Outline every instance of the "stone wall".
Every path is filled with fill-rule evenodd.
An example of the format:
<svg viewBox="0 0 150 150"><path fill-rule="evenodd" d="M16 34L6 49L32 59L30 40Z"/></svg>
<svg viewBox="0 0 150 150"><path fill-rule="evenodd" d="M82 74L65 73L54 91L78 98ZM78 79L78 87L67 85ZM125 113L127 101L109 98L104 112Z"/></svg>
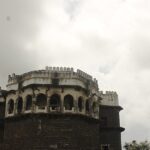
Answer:
<svg viewBox="0 0 150 150"><path fill-rule="evenodd" d="M122 109L120 106L107 106L101 105L100 108L100 113L99 111L100 115L100 143L101 147L103 145L108 145L108 147L112 150L121 150L121 133L124 129L125 128L121 128L120 125L119 111Z"/></svg>
<svg viewBox="0 0 150 150"><path fill-rule="evenodd" d="M110 129L106 128L100 128L100 145L109 145L107 146L111 149L109 150L121 150L121 135L120 130L118 130L115 128L108 128Z"/></svg>
<svg viewBox="0 0 150 150"><path fill-rule="evenodd" d="M55 149L60 150L98 150L99 148L99 123L98 121L94 119L79 115L67 114L35 114L33 115L29 114L27 115L10 118L7 118L5 124L5 136L4 134L5 143L3 149L8 150L43 150Z"/></svg>
<svg viewBox="0 0 150 150"><path fill-rule="evenodd" d="M5 108L5 102L1 99L3 99L1 96L0 100L1 98L0 105L0 146L3 141L4 131L4 122Z"/></svg>
<svg viewBox="0 0 150 150"><path fill-rule="evenodd" d="M114 106L119 106L118 96L116 92L112 91L107 91L104 93L103 91L99 91L99 96L102 98L101 105Z"/></svg>

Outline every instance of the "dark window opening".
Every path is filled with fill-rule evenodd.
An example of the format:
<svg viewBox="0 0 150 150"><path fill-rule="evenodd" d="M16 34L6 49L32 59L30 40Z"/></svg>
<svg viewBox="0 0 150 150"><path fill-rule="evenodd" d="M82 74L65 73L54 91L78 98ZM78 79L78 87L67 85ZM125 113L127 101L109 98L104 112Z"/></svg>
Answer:
<svg viewBox="0 0 150 150"><path fill-rule="evenodd" d="M40 109L45 109L45 107L47 104L47 99L46 95L42 94L39 94L36 99L36 104L39 108Z"/></svg>
<svg viewBox="0 0 150 150"><path fill-rule="evenodd" d="M57 79L53 78L55 79L52 79L52 84L55 85L59 85L59 79L55 78Z"/></svg>
<svg viewBox="0 0 150 150"><path fill-rule="evenodd" d="M86 112L89 113L90 109L89 100L87 100L86 103Z"/></svg>
<svg viewBox="0 0 150 150"><path fill-rule="evenodd" d="M105 145L101 145L101 150L110 150L109 147L109 145L107 144Z"/></svg>
<svg viewBox="0 0 150 150"><path fill-rule="evenodd" d="M12 114L14 110L14 102L11 98L11 100L9 100L8 105L8 114Z"/></svg>
<svg viewBox="0 0 150 150"><path fill-rule="evenodd" d="M57 94L55 94L51 96L50 101L50 107L53 109L51 110L56 110L60 109L60 96Z"/></svg>
<svg viewBox="0 0 150 150"><path fill-rule="evenodd" d="M72 110L73 106L73 96L69 95L66 95L64 98L64 104L65 110Z"/></svg>
<svg viewBox="0 0 150 150"><path fill-rule="evenodd" d="M54 74L55 79L56 78L58 77L58 73L56 71Z"/></svg>
<svg viewBox="0 0 150 150"><path fill-rule="evenodd" d="M97 111L96 106L96 102L93 102L92 107L93 113L96 113L96 109Z"/></svg>
<svg viewBox="0 0 150 150"><path fill-rule="evenodd" d="M19 97L17 100L17 112L20 113L22 112L23 106L23 102L22 97Z"/></svg>
<svg viewBox="0 0 150 150"><path fill-rule="evenodd" d="M83 101L82 97L79 97L78 102L78 106L79 112L82 112L83 108Z"/></svg>
<svg viewBox="0 0 150 150"><path fill-rule="evenodd" d="M26 105L25 109L27 110L31 110L32 104L32 96L30 95L29 94L26 98Z"/></svg>

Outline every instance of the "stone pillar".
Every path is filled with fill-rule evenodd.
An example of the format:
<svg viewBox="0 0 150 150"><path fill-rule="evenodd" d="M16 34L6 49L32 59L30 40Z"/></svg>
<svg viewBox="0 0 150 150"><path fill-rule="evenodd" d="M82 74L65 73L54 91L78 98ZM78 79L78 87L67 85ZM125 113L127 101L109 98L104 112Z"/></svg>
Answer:
<svg viewBox="0 0 150 150"><path fill-rule="evenodd" d="M96 118L99 118L99 105L97 101L96 106Z"/></svg>
<svg viewBox="0 0 150 150"><path fill-rule="evenodd" d="M92 98L89 98L89 115L92 116L92 111L93 113L92 106Z"/></svg>
<svg viewBox="0 0 150 150"><path fill-rule="evenodd" d="M38 96L34 95L32 97L32 112L35 113L36 111L36 97Z"/></svg>
<svg viewBox="0 0 150 150"><path fill-rule="evenodd" d="M47 113L51 112L50 111L50 96L47 95Z"/></svg>
<svg viewBox="0 0 150 150"><path fill-rule="evenodd" d="M17 113L17 100L15 100L14 103L14 115L18 114Z"/></svg>
<svg viewBox="0 0 150 150"><path fill-rule="evenodd" d="M74 112L77 112L75 113L79 112L78 107L78 101L77 97L75 98L74 99Z"/></svg>
<svg viewBox="0 0 150 150"><path fill-rule="evenodd" d="M64 97L61 93L60 98L60 112L64 112Z"/></svg>
<svg viewBox="0 0 150 150"><path fill-rule="evenodd" d="M5 116L9 115L8 114L8 110L9 112L8 107L8 102L10 102L6 100L5 111ZM13 112L14 114L14 111Z"/></svg>
<svg viewBox="0 0 150 150"><path fill-rule="evenodd" d="M27 97L23 98L22 97L23 102L22 106L23 104L22 109L22 113L26 112L25 111L26 103L26 98Z"/></svg>
<svg viewBox="0 0 150 150"><path fill-rule="evenodd" d="M85 104L86 101L85 100L87 99L83 98L82 105L82 111L85 115L86 111L85 113L85 106L86 102Z"/></svg>

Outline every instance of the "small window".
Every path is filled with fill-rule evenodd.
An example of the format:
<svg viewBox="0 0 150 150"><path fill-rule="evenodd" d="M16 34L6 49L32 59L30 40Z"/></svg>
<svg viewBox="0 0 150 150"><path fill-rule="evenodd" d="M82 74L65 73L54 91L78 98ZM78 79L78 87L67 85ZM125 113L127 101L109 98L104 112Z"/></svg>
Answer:
<svg viewBox="0 0 150 150"><path fill-rule="evenodd" d="M89 113L90 111L90 107L89 100L87 100L86 103L86 113Z"/></svg>
<svg viewBox="0 0 150 150"><path fill-rule="evenodd" d="M101 145L101 150L110 150L109 145L110 144L105 144Z"/></svg>

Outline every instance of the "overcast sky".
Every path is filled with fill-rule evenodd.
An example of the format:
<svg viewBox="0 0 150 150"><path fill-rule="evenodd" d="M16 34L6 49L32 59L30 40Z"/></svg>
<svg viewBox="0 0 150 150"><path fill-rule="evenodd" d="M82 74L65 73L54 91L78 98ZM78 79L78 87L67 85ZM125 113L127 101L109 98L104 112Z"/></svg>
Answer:
<svg viewBox="0 0 150 150"><path fill-rule="evenodd" d="M150 40L150 0L0 0L0 84L4 89L7 82L8 74L12 74L14 72L18 74L37 69L43 69L47 66L66 66L78 68L92 75L98 79L100 90L113 90L117 91L120 100L120 104L124 109L121 113L121 125L127 129L122 135L123 142L133 140L150 140Z"/></svg>

